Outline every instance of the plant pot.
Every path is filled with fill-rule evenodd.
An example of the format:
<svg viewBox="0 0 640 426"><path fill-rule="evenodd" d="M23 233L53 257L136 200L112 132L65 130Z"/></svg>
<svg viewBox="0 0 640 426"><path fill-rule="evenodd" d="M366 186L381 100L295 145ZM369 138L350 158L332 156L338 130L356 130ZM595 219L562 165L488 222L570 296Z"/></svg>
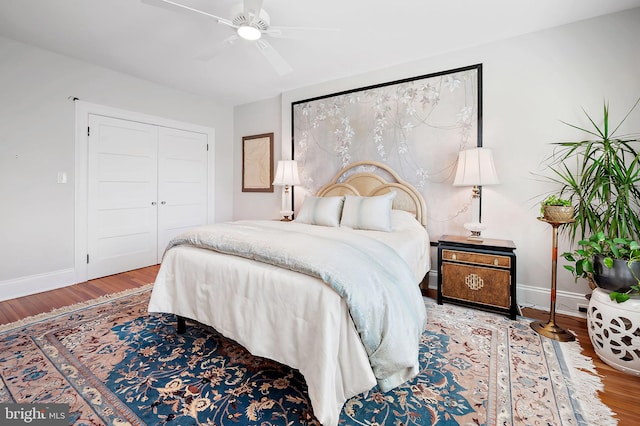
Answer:
<svg viewBox="0 0 640 426"><path fill-rule="evenodd" d="M543 206L543 216L547 221L554 222L568 222L572 220L574 215L574 206Z"/></svg>
<svg viewBox="0 0 640 426"><path fill-rule="evenodd" d="M605 256L599 255L595 255L593 259L594 269L593 278L597 286L603 289L612 291L625 292L629 290L631 286L638 283L634 276L640 277L640 262L633 262L630 269L626 260L614 260L613 268L607 268L603 261Z"/></svg>
<svg viewBox="0 0 640 426"><path fill-rule="evenodd" d="M634 298L620 304L611 300L607 291L599 288L593 291L589 303L587 314L588 333L595 352L602 361L616 369L633 375L640 376L640 299Z"/></svg>

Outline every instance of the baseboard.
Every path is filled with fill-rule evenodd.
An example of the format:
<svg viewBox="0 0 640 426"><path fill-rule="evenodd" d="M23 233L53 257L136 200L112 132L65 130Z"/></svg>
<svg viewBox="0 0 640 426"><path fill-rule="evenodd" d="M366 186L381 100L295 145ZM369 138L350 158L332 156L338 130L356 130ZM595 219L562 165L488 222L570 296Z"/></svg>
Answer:
<svg viewBox="0 0 640 426"><path fill-rule="evenodd" d="M428 288L432 290L437 291L437 284L438 276L436 271L432 270L431 269L428 273L429 277L428 286Z"/></svg>
<svg viewBox="0 0 640 426"><path fill-rule="evenodd" d="M519 306L549 311L550 305L550 289L546 289L530 286L517 284L517 301ZM586 312L580 312L579 307L588 307L588 302L584 294L557 290L556 293L556 313L579 317L586 318Z"/></svg>
<svg viewBox="0 0 640 426"><path fill-rule="evenodd" d="M33 294L64 287L75 284L75 273L74 269L70 268L45 273L32 275L4 281L0 281L0 301L8 300Z"/></svg>

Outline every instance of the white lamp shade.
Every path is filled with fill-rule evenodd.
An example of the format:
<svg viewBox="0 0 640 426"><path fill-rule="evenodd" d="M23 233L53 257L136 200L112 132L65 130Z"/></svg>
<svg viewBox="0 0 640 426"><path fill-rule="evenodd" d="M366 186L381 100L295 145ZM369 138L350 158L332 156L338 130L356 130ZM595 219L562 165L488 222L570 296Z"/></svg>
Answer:
<svg viewBox="0 0 640 426"><path fill-rule="evenodd" d="M487 148L473 148L475 149L464 150L459 152L456 174L453 184L455 186L477 186L497 184L499 183L493 160L492 151Z"/></svg>
<svg viewBox="0 0 640 426"><path fill-rule="evenodd" d="M280 160L278 162L274 180L272 185L283 186L289 186L298 185L300 182L299 178L298 171L297 161L293 160Z"/></svg>

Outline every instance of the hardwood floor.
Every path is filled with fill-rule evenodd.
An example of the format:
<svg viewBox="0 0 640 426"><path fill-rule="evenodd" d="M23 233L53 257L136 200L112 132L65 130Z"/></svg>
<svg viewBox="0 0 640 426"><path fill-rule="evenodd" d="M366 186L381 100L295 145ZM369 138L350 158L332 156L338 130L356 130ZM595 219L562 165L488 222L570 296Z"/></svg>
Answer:
<svg viewBox="0 0 640 426"><path fill-rule="evenodd" d="M101 278L54 290L0 302L0 324L13 322L26 317L49 311L53 309L93 299L104 295L142 286L155 281L159 265L149 267Z"/></svg>
<svg viewBox="0 0 640 426"><path fill-rule="evenodd" d="M0 324L12 322L36 314L49 311L55 308L65 306L99 297L104 295L138 287L154 281L158 271L158 265L85 282L71 286L38 294L0 302ZM604 391L600 393L601 400L615 412L620 426L630 426L638 424L637 418L640 405L640 378L619 372L600 361L594 352L588 336L585 319L561 315L557 315L556 322L562 327L573 331L577 336L583 349L583 354L592 358L604 385ZM527 308L522 311L525 316L544 321L549 320L547 312ZM430 297L435 297L435 292L429 291Z"/></svg>

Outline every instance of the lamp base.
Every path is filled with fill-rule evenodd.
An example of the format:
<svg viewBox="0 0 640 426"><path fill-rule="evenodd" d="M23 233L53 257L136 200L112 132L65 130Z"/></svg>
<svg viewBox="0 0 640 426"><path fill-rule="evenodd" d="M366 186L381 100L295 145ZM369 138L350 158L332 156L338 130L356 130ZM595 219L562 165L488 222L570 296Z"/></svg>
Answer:
<svg viewBox="0 0 640 426"><path fill-rule="evenodd" d="M467 237L467 240L475 241L479 242L483 241L483 240L481 236L481 231L487 228L485 226L478 222L473 222L475 223L465 223L464 225L465 229L469 230L472 234Z"/></svg>
<svg viewBox="0 0 640 426"><path fill-rule="evenodd" d="M472 230L471 235L467 236L467 240L481 242L483 241L483 238L481 236L479 231L473 231Z"/></svg>
<svg viewBox="0 0 640 426"><path fill-rule="evenodd" d="M291 210L281 210L280 213L283 217L281 220L282 221L292 221L291 217L293 216L293 211Z"/></svg>

